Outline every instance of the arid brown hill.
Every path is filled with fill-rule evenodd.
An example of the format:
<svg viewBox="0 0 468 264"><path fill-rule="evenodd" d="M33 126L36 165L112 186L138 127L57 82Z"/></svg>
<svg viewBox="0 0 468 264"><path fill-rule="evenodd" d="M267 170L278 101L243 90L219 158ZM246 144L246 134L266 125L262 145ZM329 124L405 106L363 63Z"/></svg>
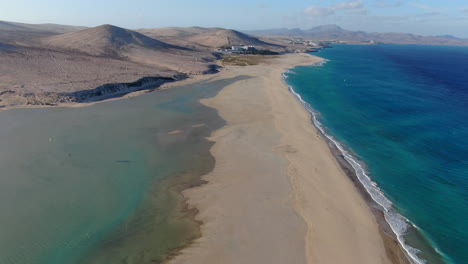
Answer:
<svg viewBox="0 0 468 264"><path fill-rule="evenodd" d="M205 46L218 48L223 47L235 45L249 45L267 47L275 46L273 44L267 43L256 38L240 32L234 30L224 29L219 29L219 30L207 32L202 34L198 34L189 38L190 41L200 44Z"/></svg>
<svg viewBox="0 0 468 264"><path fill-rule="evenodd" d="M178 27L170 27L166 28L140 29L139 32L154 38L161 39L172 44L195 49L199 49L212 50L216 48L227 47L234 45L251 45L273 50L278 51L282 51L282 47L278 45L266 42L252 36L234 30L219 28L213 28L191 27L184 28Z"/></svg>
<svg viewBox="0 0 468 264"><path fill-rule="evenodd" d="M87 27L55 24L48 23L44 24L32 24L13 22L4 21L0 21L0 30L5 30L28 31L41 31L61 34L64 33L76 31L85 29Z"/></svg>
<svg viewBox="0 0 468 264"><path fill-rule="evenodd" d="M137 30L137 31L150 37L156 38L165 37L187 38L193 36L210 32L215 32L224 29L220 28L213 28L193 27L166 27L162 28L141 29Z"/></svg>
<svg viewBox="0 0 468 264"><path fill-rule="evenodd" d="M52 47L78 51L84 52L93 55L116 55L128 48L161 49L181 49L181 48L149 37L134 31L110 25L104 25L78 31L50 37L43 40L44 43Z"/></svg>
<svg viewBox="0 0 468 264"><path fill-rule="evenodd" d="M31 29L25 29L21 26L9 23L0 23L0 48L0 108L10 107L22 105L39 105L69 102L82 101L83 96L90 100L94 100L90 95L102 93L102 86L107 90L106 96L112 97L112 91L118 91L118 94L124 94L140 88L133 85L122 86L117 83L140 83L140 80L154 82L153 86L167 80L178 79L185 75L193 75L211 72L215 69L213 65L217 57L213 55L211 51L190 49L166 43L134 31L109 25L101 26L63 34ZM115 84L111 90L106 84Z"/></svg>
<svg viewBox="0 0 468 264"><path fill-rule="evenodd" d="M174 45L152 38L138 32L110 25L103 25L97 27L45 38L43 40L44 45L49 48L65 51L79 52L95 56L101 56L109 58L113 58L162 67L188 74L198 74L207 71L210 63L216 59L211 53Z"/></svg>

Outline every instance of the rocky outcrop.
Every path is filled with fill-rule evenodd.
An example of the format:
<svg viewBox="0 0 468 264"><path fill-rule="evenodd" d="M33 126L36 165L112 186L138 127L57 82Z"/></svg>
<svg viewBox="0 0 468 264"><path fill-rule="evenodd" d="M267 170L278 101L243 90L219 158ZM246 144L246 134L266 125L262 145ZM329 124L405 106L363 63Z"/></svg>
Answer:
<svg viewBox="0 0 468 264"><path fill-rule="evenodd" d="M23 94L17 93L17 96L23 97L24 101L23 104L28 105L54 105L66 103L85 103L94 102L117 97L123 96L132 92L143 90L155 90L165 83L186 79L187 75L176 75L172 77L155 76L157 77L145 77L130 83L118 83L102 85L93 89L66 93L45 92L43 93L25 93Z"/></svg>
<svg viewBox="0 0 468 264"><path fill-rule="evenodd" d="M175 81L180 80L187 78L187 75L178 75L171 77L145 77L131 83L125 83L107 84L103 85L91 90L87 90L74 92L70 93L61 93L62 96L69 98L75 102L90 102L102 100L114 97L122 96L129 93L141 90L151 89L155 89L159 88L162 84Z"/></svg>

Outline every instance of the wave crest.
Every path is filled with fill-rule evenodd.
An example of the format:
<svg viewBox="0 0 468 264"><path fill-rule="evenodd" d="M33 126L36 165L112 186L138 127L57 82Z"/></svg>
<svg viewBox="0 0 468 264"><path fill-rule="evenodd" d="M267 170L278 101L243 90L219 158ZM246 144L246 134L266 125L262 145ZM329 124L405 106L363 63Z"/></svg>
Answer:
<svg viewBox="0 0 468 264"><path fill-rule="evenodd" d="M423 264L427 262L416 255L421 251L412 247L405 243L404 235L413 224L406 218L397 212L395 210L393 204L385 195L374 181L369 176L362 162L361 162L356 158L338 141L334 137L327 133L323 125L318 119L319 113L313 109L311 105L303 100L302 96L295 91L292 86L286 83L287 76L286 73L291 73L291 70L289 70L283 74L283 78L290 91L301 104L311 113L312 118L312 122L314 125L326 139L330 141L338 149L345 159L351 166L354 170L357 177L360 182L376 204L380 207L379 209L383 212L386 223L387 222L394 233L398 241L409 257L417 264ZM322 66L330 60L325 60L315 64L312 66Z"/></svg>

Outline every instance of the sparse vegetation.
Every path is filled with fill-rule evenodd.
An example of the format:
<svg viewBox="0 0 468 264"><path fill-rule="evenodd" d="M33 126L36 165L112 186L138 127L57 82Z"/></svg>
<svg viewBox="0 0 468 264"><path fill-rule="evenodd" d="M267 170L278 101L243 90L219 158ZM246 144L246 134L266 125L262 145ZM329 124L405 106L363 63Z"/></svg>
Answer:
<svg viewBox="0 0 468 264"><path fill-rule="evenodd" d="M264 62L269 59L277 56L273 56L253 55L239 55L237 56L231 56L227 57L222 60L223 65L244 66L257 65Z"/></svg>

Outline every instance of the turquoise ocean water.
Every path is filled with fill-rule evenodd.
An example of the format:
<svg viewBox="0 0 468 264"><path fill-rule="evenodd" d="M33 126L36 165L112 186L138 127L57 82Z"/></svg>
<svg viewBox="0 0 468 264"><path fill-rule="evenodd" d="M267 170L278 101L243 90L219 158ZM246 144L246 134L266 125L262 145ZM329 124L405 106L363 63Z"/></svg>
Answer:
<svg viewBox="0 0 468 264"><path fill-rule="evenodd" d="M331 49L322 50L317 55L329 60L319 65L294 68L284 76L295 94L313 114L313 121L325 134L328 138L335 142L355 169L360 180L385 213L385 217L407 251L417 263L468 263L468 47L396 45L374 45L370 46L348 45L336 45Z"/></svg>

